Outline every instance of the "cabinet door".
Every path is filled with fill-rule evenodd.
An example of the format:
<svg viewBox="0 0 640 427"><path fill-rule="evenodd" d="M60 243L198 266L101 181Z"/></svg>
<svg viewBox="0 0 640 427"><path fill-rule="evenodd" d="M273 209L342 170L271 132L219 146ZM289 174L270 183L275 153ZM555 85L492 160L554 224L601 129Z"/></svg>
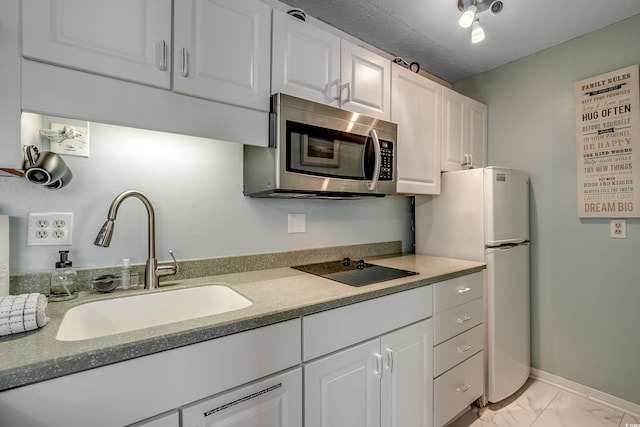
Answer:
<svg viewBox="0 0 640 427"><path fill-rule="evenodd" d="M342 40L341 49L341 106L343 109L390 121L390 78L391 62L383 57L347 41Z"/></svg>
<svg viewBox="0 0 640 427"><path fill-rule="evenodd" d="M171 85L168 59L171 36L171 0L32 0L22 2L23 56L67 67L168 89Z"/></svg>
<svg viewBox="0 0 640 427"><path fill-rule="evenodd" d="M20 55L19 51L20 39L19 31L20 19L20 3L15 1L1 2L0 9L0 32L2 33L0 45L0 57L2 57L2 66L0 66L0 111L0 126L3 130L3 136L0 140L0 168L7 168L18 169L22 168L22 156L20 140L21 136L20 123L21 111L21 94ZM4 173L0 171L0 178Z"/></svg>
<svg viewBox="0 0 640 427"><path fill-rule="evenodd" d="M180 427L180 423L178 410L171 411L172 412L154 417L134 424L129 425L128 427Z"/></svg>
<svg viewBox="0 0 640 427"><path fill-rule="evenodd" d="M174 20L175 29L174 38L174 91L179 93L265 111L269 111L270 55L270 18L271 8L265 4L256 0L189 0L175 3Z"/></svg>
<svg viewBox="0 0 640 427"><path fill-rule="evenodd" d="M433 321L429 319L381 337L381 345L384 369L382 377L381 422L381 427L431 427L433 418L433 409L432 405L433 395Z"/></svg>
<svg viewBox="0 0 640 427"><path fill-rule="evenodd" d="M465 146L465 140L467 137L466 116L467 114L465 106L466 102L466 97L452 90L443 87L442 92L442 150L441 167L442 171L450 171L461 170L464 156L467 152Z"/></svg>
<svg viewBox="0 0 640 427"><path fill-rule="evenodd" d="M275 94L281 92L328 105L339 106L340 68L340 39L336 36L278 10L273 10L272 39L272 63L271 92Z"/></svg>
<svg viewBox="0 0 640 427"><path fill-rule="evenodd" d="M237 427L293 427L302 425L302 379L301 368L293 370L223 394L206 399L182 409L182 427L212 427L216 426Z"/></svg>
<svg viewBox="0 0 640 427"><path fill-rule="evenodd" d="M469 141L469 149L471 156L472 168L478 168L485 167L487 163L487 106L473 99L467 98L469 125L468 131Z"/></svg>
<svg viewBox="0 0 640 427"><path fill-rule="evenodd" d="M379 353L380 343L379 339L375 339L310 363L305 366L305 427L335 427L339 426L358 427L376 427L380 425L380 381L382 366L382 361Z"/></svg>
<svg viewBox="0 0 640 427"><path fill-rule="evenodd" d="M441 85L399 66L392 66L392 96L391 121L398 123L398 131L397 192L413 194L440 194L440 157L441 135Z"/></svg>

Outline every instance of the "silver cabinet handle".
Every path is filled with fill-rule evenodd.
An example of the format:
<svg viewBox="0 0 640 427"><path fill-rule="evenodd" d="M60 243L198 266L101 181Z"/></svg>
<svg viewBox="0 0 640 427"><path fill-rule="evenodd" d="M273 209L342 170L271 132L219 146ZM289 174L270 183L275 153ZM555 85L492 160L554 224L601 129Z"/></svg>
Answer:
<svg viewBox="0 0 640 427"><path fill-rule="evenodd" d="M470 350L472 347L468 345L463 345L465 346L458 347L457 350L460 353L464 353Z"/></svg>
<svg viewBox="0 0 640 427"><path fill-rule="evenodd" d="M339 101L340 99L340 79L337 79L333 81L328 83L327 84L325 88L325 99L326 103L330 103L332 101ZM331 94L331 89L336 86L336 94L335 96Z"/></svg>
<svg viewBox="0 0 640 427"><path fill-rule="evenodd" d="M471 388L471 385L466 383L462 385L457 387L455 391L463 393L467 391Z"/></svg>
<svg viewBox="0 0 640 427"><path fill-rule="evenodd" d="M373 141L374 147L375 158L374 173L371 181L369 184L368 188L371 192L376 189L378 180L379 180L381 160L381 149L379 140L376 131L372 128L369 133L369 134Z"/></svg>
<svg viewBox="0 0 640 427"><path fill-rule="evenodd" d="M462 318L459 318L455 321L460 324L463 324L471 320L471 316L470 316L467 315Z"/></svg>
<svg viewBox="0 0 640 427"><path fill-rule="evenodd" d="M375 353L374 355L375 361L375 367L374 376L378 378L380 378L382 373L382 357L379 353Z"/></svg>
<svg viewBox="0 0 640 427"><path fill-rule="evenodd" d="M341 99L340 102L341 106L349 102L350 102L351 92L350 83L348 82L343 84L340 87L340 93L339 95ZM346 89L347 91L347 96L344 98L342 98L342 92Z"/></svg>
<svg viewBox="0 0 640 427"><path fill-rule="evenodd" d="M156 48L157 68L161 71L166 71L168 67L167 60L168 55L167 54L168 46L165 40L161 40L156 44Z"/></svg>
<svg viewBox="0 0 640 427"><path fill-rule="evenodd" d="M385 368L388 372L392 371L393 367L393 350L389 348L386 348L387 362Z"/></svg>
<svg viewBox="0 0 640 427"><path fill-rule="evenodd" d="M182 50L182 64L181 75L184 77L188 77L189 73L189 54L187 49L183 47Z"/></svg>
<svg viewBox="0 0 640 427"><path fill-rule="evenodd" d="M464 295L470 292L472 288L466 287L465 288L457 290L458 295Z"/></svg>

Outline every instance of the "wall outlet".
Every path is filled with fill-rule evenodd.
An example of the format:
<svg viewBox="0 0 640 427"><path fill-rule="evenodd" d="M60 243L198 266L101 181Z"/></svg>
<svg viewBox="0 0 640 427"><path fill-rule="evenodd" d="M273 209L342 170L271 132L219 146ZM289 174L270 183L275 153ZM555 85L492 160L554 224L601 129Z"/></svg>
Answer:
<svg viewBox="0 0 640 427"><path fill-rule="evenodd" d="M626 220L622 219L612 219L610 223L610 238L617 238L626 239Z"/></svg>
<svg viewBox="0 0 640 427"><path fill-rule="evenodd" d="M72 245L73 213L67 213L56 212L52 213L29 213L28 220L28 228L27 245L31 246L38 245Z"/></svg>
<svg viewBox="0 0 640 427"><path fill-rule="evenodd" d="M296 214L288 213L288 233L306 233L306 214Z"/></svg>

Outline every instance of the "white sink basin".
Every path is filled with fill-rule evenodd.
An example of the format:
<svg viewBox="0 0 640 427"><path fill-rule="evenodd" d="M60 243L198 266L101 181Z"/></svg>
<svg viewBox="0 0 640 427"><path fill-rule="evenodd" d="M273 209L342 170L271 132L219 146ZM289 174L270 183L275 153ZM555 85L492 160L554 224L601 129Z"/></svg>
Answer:
<svg viewBox="0 0 640 427"><path fill-rule="evenodd" d="M250 306L252 302L228 287L220 285L206 285L203 286L131 296L87 303L70 309L64 316L56 337L59 341L75 341L89 339L192 319L236 310Z"/></svg>

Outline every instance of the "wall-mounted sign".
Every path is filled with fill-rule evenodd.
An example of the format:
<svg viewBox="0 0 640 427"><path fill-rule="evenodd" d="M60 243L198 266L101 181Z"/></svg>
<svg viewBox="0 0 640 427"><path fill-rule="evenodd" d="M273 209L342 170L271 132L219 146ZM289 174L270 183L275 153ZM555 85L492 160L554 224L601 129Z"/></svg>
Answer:
<svg viewBox="0 0 640 427"><path fill-rule="evenodd" d="M578 191L578 217L603 217L607 218L630 217L640 217L640 146L639 74L638 64L587 79L575 83L576 135Z"/></svg>

